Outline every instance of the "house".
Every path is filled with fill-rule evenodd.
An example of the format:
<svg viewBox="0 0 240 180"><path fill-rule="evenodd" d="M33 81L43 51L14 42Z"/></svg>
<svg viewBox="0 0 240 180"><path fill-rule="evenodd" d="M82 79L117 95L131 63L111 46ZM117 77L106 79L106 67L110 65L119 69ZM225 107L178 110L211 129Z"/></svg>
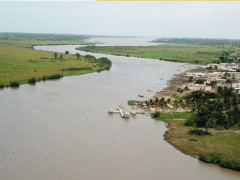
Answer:
<svg viewBox="0 0 240 180"><path fill-rule="evenodd" d="M200 90L211 91L212 90L211 86L207 86L204 84L194 84L188 88L191 90Z"/></svg>

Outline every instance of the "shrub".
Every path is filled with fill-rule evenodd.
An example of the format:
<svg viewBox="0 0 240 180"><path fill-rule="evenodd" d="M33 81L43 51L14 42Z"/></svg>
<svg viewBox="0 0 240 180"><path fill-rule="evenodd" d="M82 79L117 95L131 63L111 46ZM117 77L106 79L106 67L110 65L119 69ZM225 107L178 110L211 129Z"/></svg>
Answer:
<svg viewBox="0 0 240 180"><path fill-rule="evenodd" d="M203 129L191 129L193 130L189 130L189 134L192 135L197 135L201 136L206 135L212 135L210 132L202 130Z"/></svg>
<svg viewBox="0 0 240 180"><path fill-rule="evenodd" d="M48 78L47 77L46 75L42 77L43 82L44 81Z"/></svg>
<svg viewBox="0 0 240 180"><path fill-rule="evenodd" d="M155 112L153 115L154 118L156 118L160 117L160 112Z"/></svg>
<svg viewBox="0 0 240 180"><path fill-rule="evenodd" d="M207 80L203 79L197 79L195 83L196 84L205 84L203 83Z"/></svg>
<svg viewBox="0 0 240 180"><path fill-rule="evenodd" d="M0 84L0 88L4 88L4 85L2 84Z"/></svg>
<svg viewBox="0 0 240 180"><path fill-rule="evenodd" d="M199 154L199 160L209 163L211 163L211 157L207 155Z"/></svg>
<svg viewBox="0 0 240 180"><path fill-rule="evenodd" d="M28 83L32 84L36 83L36 79L34 78L30 78L28 81Z"/></svg>
<svg viewBox="0 0 240 180"><path fill-rule="evenodd" d="M54 75L46 76L46 79L59 79L64 76L60 74L56 74Z"/></svg>
<svg viewBox="0 0 240 180"><path fill-rule="evenodd" d="M193 126L194 125L194 121L189 119L185 121L187 122L184 123L184 126Z"/></svg>
<svg viewBox="0 0 240 180"><path fill-rule="evenodd" d="M208 154L199 154L199 160L209 163L212 163L220 165L222 167L238 171L240 171L240 162L234 160L229 158L223 157L222 156L222 155L215 153L212 153Z"/></svg>
<svg viewBox="0 0 240 180"><path fill-rule="evenodd" d="M10 87L17 87L21 84L17 81L14 81L10 82Z"/></svg>

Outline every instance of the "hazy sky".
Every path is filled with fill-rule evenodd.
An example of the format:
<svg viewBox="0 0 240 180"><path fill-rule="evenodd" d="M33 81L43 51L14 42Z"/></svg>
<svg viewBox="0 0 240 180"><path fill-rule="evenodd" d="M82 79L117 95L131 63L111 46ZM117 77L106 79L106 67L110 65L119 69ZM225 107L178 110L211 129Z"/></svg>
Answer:
<svg viewBox="0 0 240 180"><path fill-rule="evenodd" d="M0 2L0 32L21 32L44 33L84 34L95 35L118 35L141 36L176 37L230 38L235 38L240 39L240 2L151 2L97 2L93 1L61 2L29 2L25 1L19 2Z"/></svg>

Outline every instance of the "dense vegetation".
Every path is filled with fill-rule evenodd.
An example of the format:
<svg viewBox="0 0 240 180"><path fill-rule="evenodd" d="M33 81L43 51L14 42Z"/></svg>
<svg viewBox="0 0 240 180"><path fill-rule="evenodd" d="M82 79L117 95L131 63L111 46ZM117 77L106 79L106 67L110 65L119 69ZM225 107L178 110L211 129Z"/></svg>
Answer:
<svg viewBox="0 0 240 180"><path fill-rule="evenodd" d="M199 159L203 161L208 163L212 163L220 165L222 167L238 171L240 171L240 161L235 160L225 157L220 154L215 153L212 153L208 154L201 154L199 155Z"/></svg>
<svg viewBox="0 0 240 180"><path fill-rule="evenodd" d="M209 92L205 92L200 90L198 91L194 91L187 95L184 99L185 99L185 103L192 111L196 111L196 115L195 122L198 127L215 128L221 127L226 129L231 126L237 123L239 123L240 109L240 96L234 92L232 88L223 87L219 87L217 93Z"/></svg>
<svg viewBox="0 0 240 180"><path fill-rule="evenodd" d="M204 45L213 45L224 46L224 45L239 46L240 48L240 40L238 39L216 39L198 38L157 38L159 39L155 39L153 42L161 43L165 43L182 44L187 44Z"/></svg>
<svg viewBox="0 0 240 180"><path fill-rule="evenodd" d="M182 112L160 113L159 120L174 119L187 119L191 118L192 122L188 121L189 124L194 123L197 127L210 128L214 128L227 129L235 124L239 125L240 121L240 95L235 92L232 88L223 87L218 87L217 92L208 92L201 90L191 92L182 97L179 97L173 101L170 98L166 100L164 98L147 101L145 102L148 107L153 106L165 110L170 103L176 111L177 108L181 108L187 110L191 110L192 113L186 112Z"/></svg>
<svg viewBox="0 0 240 180"><path fill-rule="evenodd" d="M153 101L153 100L146 102L148 106L155 106L160 107L163 109L167 107L167 104L172 104L175 109L180 107L191 112L156 112L152 114L152 118L159 120L167 120L173 128L165 134L166 139L172 144L185 153L195 156L199 156L200 160L210 163L214 163L223 167L239 171L240 169L240 140L239 142L240 135L239 131L240 127L239 123L240 109L240 95L235 92L232 88L223 87L218 87L217 92L193 91L182 97L178 97L173 101L162 99ZM179 121L180 119L184 121Z"/></svg>

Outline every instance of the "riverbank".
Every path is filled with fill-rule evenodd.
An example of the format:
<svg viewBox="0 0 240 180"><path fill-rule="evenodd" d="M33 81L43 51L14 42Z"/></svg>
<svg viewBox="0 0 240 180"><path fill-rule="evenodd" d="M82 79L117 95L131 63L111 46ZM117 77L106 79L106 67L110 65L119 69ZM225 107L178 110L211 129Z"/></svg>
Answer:
<svg viewBox="0 0 240 180"><path fill-rule="evenodd" d="M176 121L172 120L170 121L165 121L168 125L169 130L166 131L164 135L166 141L173 145L177 149L186 154L198 158L202 155L205 157L208 157L212 155L218 156L219 162L215 161L200 159L201 160L210 163L218 164L223 167L239 171L240 157L239 158L240 148L239 150L240 145L239 141L240 135L240 130L220 130L222 131L212 129L208 131L212 134L203 136L189 134L189 131L195 127L184 126L185 121ZM234 166L229 165L227 166L223 164L223 160L227 164L234 162L238 162L238 165Z"/></svg>
<svg viewBox="0 0 240 180"><path fill-rule="evenodd" d="M64 76L68 76L81 75L96 72L100 72L104 70L109 70L111 67L111 62L106 58L100 58L98 59L93 56L82 56L79 54L72 55L67 51L64 53L57 53L38 50L33 49L33 44L41 44L39 45L51 44L80 43L80 44L85 42L81 41L73 41L69 40L59 41L54 41L40 40L42 41L32 40L23 39L21 40L0 40L0 88L12 86L29 83L34 83L43 80L47 79L44 77L49 77L54 75L58 75L58 77Z"/></svg>
<svg viewBox="0 0 240 180"><path fill-rule="evenodd" d="M196 114L189 112L190 109L184 103L185 99L181 97L195 90L184 89L183 87L195 82L191 82L184 80L184 74L191 72L197 73L196 72L200 71L196 69L191 69L179 74L174 75L172 79L168 81L168 86L164 89L156 93L157 94L146 103L149 108L156 112L152 114L152 118L156 120L160 120L166 122L169 129L165 132L164 136L166 141L185 154L198 158L205 162L217 164L222 167L238 171L240 171L240 147L239 139L240 137L239 123L234 124L226 129L224 127L210 128L206 129L197 127L194 122ZM199 131L195 134L192 134L191 131ZM215 92L216 88L211 90Z"/></svg>
<svg viewBox="0 0 240 180"><path fill-rule="evenodd" d="M182 62L194 64L206 64L218 60L219 56L221 55L222 51L226 50L226 47L219 46L199 45L191 44L193 45L175 44L159 44L161 45L151 46L103 46L105 47L99 46L91 46L81 47L77 48L77 49L88 52L101 53L106 54L110 54L118 56L135 57L155 59L169 61L178 62Z"/></svg>

